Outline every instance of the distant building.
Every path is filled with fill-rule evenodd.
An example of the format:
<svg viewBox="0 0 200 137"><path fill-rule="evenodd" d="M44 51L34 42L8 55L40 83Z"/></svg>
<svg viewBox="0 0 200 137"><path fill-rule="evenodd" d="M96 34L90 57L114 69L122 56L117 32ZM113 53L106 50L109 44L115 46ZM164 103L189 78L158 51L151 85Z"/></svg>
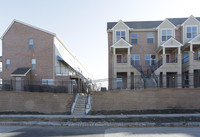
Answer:
<svg viewBox="0 0 200 137"><path fill-rule="evenodd" d="M131 89L144 88L149 86L156 87L179 87L177 88L186 87L200 87L200 17L191 16L188 18L168 18L163 21L135 21L125 22L121 20L118 22L107 22L108 45L109 67L109 89Z"/></svg>
<svg viewBox="0 0 200 137"><path fill-rule="evenodd" d="M17 90L23 90L24 86L22 81L30 81L37 85L37 84L60 85L65 85L66 89L71 93L75 89L74 84L79 91L86 91L89 84L91 83L92 77L76 58L68 49L56 34L50 32L16 20L14 20L2 36L2 55L3 73L2 77L4 81L9 80L13 80L17 84L13 84L13 88Z"/></svg>

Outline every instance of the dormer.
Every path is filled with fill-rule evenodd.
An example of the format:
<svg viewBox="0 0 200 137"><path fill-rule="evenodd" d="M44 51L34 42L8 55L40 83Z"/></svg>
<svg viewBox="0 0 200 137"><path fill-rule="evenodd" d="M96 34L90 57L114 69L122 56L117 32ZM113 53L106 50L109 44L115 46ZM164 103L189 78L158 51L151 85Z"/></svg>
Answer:
<svg viewBox="0 0 200 137"><path fill-rule="evenodd" d="M183 30L182 28L182 32L183 36L182 34L183 45L190 41L191 40L195 37L200 33L200 28L199 30L200 24L200 23L192 14L190 17L183 22L181 26L182 26Z"/></svg>
<svg viewBox="0 0 200 137"><path fill-rule="evenodd" d="M158 46L159 46L165 42L172 37L175 37L175 32L176 26L173 24L167 19L166 19L156 28L158 31Z"/></svg>
<svg viewBox="0 0 200 137"><path fill-rule="evenodd" d="M113 44L120 40L122 38L127 41L129 41L129 30L130 28L121 20L111 29L113 33Z"/></svg>

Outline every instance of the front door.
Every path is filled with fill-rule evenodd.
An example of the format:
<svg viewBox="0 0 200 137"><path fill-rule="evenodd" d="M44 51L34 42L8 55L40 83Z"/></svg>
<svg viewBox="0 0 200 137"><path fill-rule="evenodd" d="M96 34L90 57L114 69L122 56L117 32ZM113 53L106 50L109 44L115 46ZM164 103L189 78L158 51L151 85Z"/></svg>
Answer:
<svg viewBox="0 0 200 137"><path fill-rule="evenodd" d="M21 77L16 77L16 91L21 91Z"/></svg>
<svg viewBox="0 0 200 137"><path fill-rule="evenodd" d="M166 55L166 63L169 63L170 61L170 55Z"/></svg>

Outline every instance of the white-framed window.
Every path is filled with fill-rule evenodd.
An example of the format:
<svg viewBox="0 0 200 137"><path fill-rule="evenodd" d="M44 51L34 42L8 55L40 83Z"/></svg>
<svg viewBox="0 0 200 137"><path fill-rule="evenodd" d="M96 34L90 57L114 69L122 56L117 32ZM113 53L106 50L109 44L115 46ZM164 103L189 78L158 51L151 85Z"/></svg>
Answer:
<svg viewBox="0 0 200 137"><path fill-rule="evenodd" d="M36 59L32 59L32 69L36 69Z"/></svg>
<svg viewBox="0 0 200 137"><path fill-rule="evenodd" d="M131 65L136 66L140 65L140 55L138 54L134 54L132 55L131 56Z"/></svg>
<svg viewBox="0 0 200 137"><path fill-rule="evenodd" d="M116 33L116 42L122 38L125 40L125 36L126 38L125 34L125 30L117 30Z"/></svg>
<svg viewBox="0 0 200 137"><path fill-rule="evenodd" d="M52 79L42 79L42 85L54 85L54 80Z"/></svg>
<svg viewBox="0 0 200 137"><path fill-rule="evenodd" d="M193 37L197 36L197 26L186 26L186 38L190 39L191 38L195 38Z"/></svg>
<svg viewBox="0 0 200 137"><path fill-rule="evenodd" d="M30 39L29 42L29 49L32 50L33 48L33 39Z"/></svg>
<svg viewBox="0 0 200 137"><path fill-rule="evenodd" d="M153 44L154 42L154 33L150 32L148 33L147 34L147 43L149 44Z"/></svg>
<svg viewBox="0 0 200 137"><path fill-rule="evenodd" d="M10 59L6 59L6 69L10 69Z"/></svg>
<svg viewBox="0 0 200 137"><path fill-rule="evenodd" d="M136 33L131 33L131 43L133 44L137 44L138 42L138 34Z"/></svg>
<svg viewBox="0 0 200 137"><path fill-rule="evenodd" d="M161 31L162 37L162 41L166 41L172 37L172 29L162 29Z"/></svg>
<svg viewBox="0 0 200 137"><path fill-rule="evenodd" d="M153 65L156 63L156 55L146 54L145 57L145 64L146 66Z"/></svg>

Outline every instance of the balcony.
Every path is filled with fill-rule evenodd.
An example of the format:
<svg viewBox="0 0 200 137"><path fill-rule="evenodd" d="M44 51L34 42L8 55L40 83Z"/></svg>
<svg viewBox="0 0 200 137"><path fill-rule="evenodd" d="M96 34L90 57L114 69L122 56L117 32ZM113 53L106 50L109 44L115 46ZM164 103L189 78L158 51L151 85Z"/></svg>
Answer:
<svg viewBox="0 0 200 137"><path fill-rule="evenodd" d="M177 57L166 57L166 63L177 63Z"/></svg>
<svg viewBox="0 0 200 137"><path fill-rule="evenodd" d="M117 55L117 63L127 63L127 56L125 56Z"/></svg>
<svg viewBox="0 0 200 137"><path fill-rule="evenodd" d="M194 53L194 60L196 60L200 61L200 53Z"/></svg>

